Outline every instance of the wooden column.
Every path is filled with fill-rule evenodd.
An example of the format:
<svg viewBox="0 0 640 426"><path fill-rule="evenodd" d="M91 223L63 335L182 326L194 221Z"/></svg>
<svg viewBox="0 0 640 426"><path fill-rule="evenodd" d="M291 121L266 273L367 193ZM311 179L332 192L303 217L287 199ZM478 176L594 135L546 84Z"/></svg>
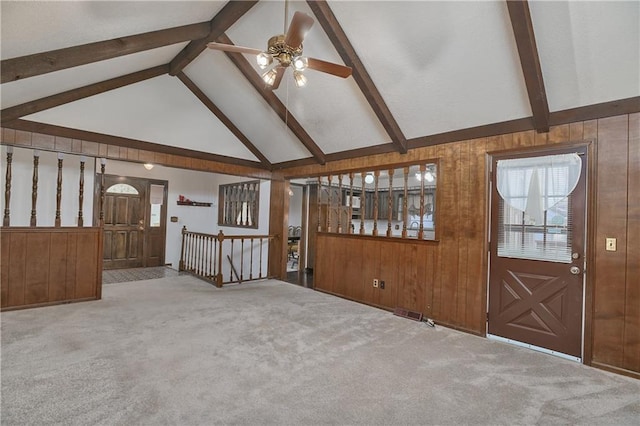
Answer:
<svg viewBox="0 0 640 426"><path fill-rule="evenodd" d="M350 191L349 199L348 220L348 231L349 235L354 233L352 229L353 225L352 221L353 215L353 191L354 173L350 171L349 175L350 181L350 187L349 191Z"/></svg>
<svg viewBox="0 0 640 426"><path fill-rule="evenodd" d="M387 213L388 219L388 223L386 236L391 238L392 232L393 206L393 196L392 192L393 180L394 170L390 169L388 172L389 179L388 196L387 205L388 209Z"/></svg>
<svg viewBox="0 0 640 426"><path fill-rule="evenodd" d="M79 199L78 222L78 227L83 227L83 210L84 188L84 173L86 157L81 156L80 161L80 166L79 189Z"/></svg>
<svg viewBox="0 0 640 426"><path fill-rule="evenodd" d="M337 232L340 233L343 231L341 218L342 214L342 195L343 197L342 188L342 181L343 175L339 173L338 178L339 182L338 184L338 188L337 213Z"/></svg>
<svg viewBox="0 0 640 426"><path fill-rule="evenodd" d="M402 238L407 238L407 229L408 213L407 209L408 203L408 179L410 167L404 167L404 186L403 209L403 223Z"/></svg>
<svg viewBox="0 0 640 426"><path fill-rule="evenodd" d="M37 201L38 181L39 150L34 150L33 157L33 167L32 190L32 207L30 221L30 226L35 227L37 223L36 212Z"/></svg>
<svg viewBox="0 0 640 426"><path fill-rule="evenodd" d="M100 220L99 226L102 227L104 226L104 211L105 189L105 174L106 158L100 158L101 168L101 174L100 197L100 205L99 222Z"/></svg>
<svg viewBox="0 0 640 426"><path fill-rule="evenodd" d="M63 154L58 152L58 171L57 175L56 198L56 207L54 227L61 227L61 206L62 184L62 180L63 158Z"/></svg>
<svg viewBox="0 0 640 426"><path fill-rule="evenodd" d="M365 231L364 227L364 223L366 216L366 196L365 187L366 181L365 183L366 173L362 171L361 176L362 183L361 204L361 216L360 229L359 231L360 235L364 235Z"/></svg>
<svg viewBox="0 0 640 426"><path fill-rule="evenodd" d="M378 193L379 177L380 173L379 170L374 170L374 192L373 215L373 221L374 219L373 228L373 236L378 236L378 213L379 205L378 207L379 200Z"/></svg>
<svg viewBox="0 0 640 426"><path fill-rule="evenodd" d="M418 239L424 239L424 202L425 198L424 190L425 183L424 185L425 177L426 165L422 164L420 166L420 173L421 177L420 182L421 182L420 195L420 222L419 226Z"/></svg>
<svg viewBox="0 0 640 426"><path fill-rule="evenodd" d="M332 232L331 221L332 203L333 199L332 198L332 189L331 185L332 181L332 177L330 174L328 177L328 203L327 207L326 228L326 232Z"/></svg>
<svg viewBox="0 0 640 426"><path fill-rule="evenodd" d="M7 227L10 226L10 206L11 188L12 172L12 168L13 146L7 146L7 163L5 187L5 205L3 221L3 226Z"/></svg>
<svg viewBox="0 0 640 426"><path fill-rule="evenodd" d="M316 193L317 199L317 231L320 232L322 231L321 218L321 196L322 186L321 177L318 177L318 182L317 195Z"/></svg>

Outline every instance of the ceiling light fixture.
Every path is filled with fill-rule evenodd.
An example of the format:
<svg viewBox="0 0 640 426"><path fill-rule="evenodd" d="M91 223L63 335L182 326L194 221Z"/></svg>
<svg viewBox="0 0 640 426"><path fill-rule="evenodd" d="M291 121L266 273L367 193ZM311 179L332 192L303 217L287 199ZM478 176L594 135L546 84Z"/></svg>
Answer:
<svg viewBox="0 0 640 426"><path fill-rule="evenodd" d="M306 57L300 56L296 56L298 57L294 57L292 61L292 65L295 71L304 71L308 66L308 60Z"/></svg>
<svg viewBox="0 0 640 426"><path fill-rule="evenodd" d="M146 170L152 170L154 166L154 165L150 163L146 163L143 165Z"/></svg>
<svg viewBox="0 0 640 426"><path fill-rule="evenodd" d="M274 83L276 79L277 75L277 73L273 67L272 69L263 74L262 77L263 80L267 85L272 86Z"/></svg>
<svg viewBox="0 0 640 426"><path fill-rule="evenodd" d="M372 173L368 173L365 177L365 183L370 184L374 182L374 177Z"/></svg>
<svg viewBox="0 0 640 426"><path fill-rule="evenodd" d="M293 71L293 74L296 87L300 88L305 86L307 82L307 79L302 72L298 71Z"/></svg>
<svg viewBox="0 0 640 426"><path fill-rule="evenodd" d="M262 69L266 69L273 61L273 57L269 54L265 52L261 52L263 53L258 54L256 58L257 63L261 70Z"/></svg>

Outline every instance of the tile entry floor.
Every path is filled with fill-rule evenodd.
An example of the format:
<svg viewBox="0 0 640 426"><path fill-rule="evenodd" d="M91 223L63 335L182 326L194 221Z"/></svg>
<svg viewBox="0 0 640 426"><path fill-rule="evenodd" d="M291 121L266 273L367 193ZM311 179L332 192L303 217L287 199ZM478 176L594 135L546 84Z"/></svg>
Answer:
<svg viewBox="0 0 640 426"><path fill-rule="evenodd" d="M103 273L103 284L109 284L134 281L145 280L169 277L176 277L184 274L170 268L161 266L159 267L135 268L124 269L104 270Z"/></svg>

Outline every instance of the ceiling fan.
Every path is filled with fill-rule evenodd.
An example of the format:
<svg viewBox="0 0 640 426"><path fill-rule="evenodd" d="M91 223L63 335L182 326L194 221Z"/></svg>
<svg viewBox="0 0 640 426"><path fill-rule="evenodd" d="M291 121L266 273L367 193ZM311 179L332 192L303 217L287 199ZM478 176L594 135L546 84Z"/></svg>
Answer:
<svg viewBox="0 0 640 426"><path fill-rule="evenodd" d="M276 65L261 76L268 88L273 89L278 88L286 70L290 66L292 67L294 80L297 87L305 86L307 79L302 72L307 68L345 78L349 77L352 72L351 67L341 65L313 58L303 56L303 39L315 21L307 14L300 12L295 13L287 31L286 27L288 2L285 2L285 29L284 34L275 35L268 40L268 46L266 51L252 48L214 42L208 43L210 49L232 52L236 52L256 55L258 66L262 69L266 69L276 60Z"/></svg>

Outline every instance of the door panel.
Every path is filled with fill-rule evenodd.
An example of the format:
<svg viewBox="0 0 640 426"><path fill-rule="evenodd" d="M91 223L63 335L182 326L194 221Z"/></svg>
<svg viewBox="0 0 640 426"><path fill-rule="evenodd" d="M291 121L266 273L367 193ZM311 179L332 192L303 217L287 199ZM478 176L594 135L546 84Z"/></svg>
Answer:
<svg viewBox="0 0 640 426"><path fill-rule="evenodd" d="M103 257L103 269L130 268L144 266L143 249L143 240L139 235L139 223L144 223L144 211L141 207L145 199L146 193L145 185L132 179L113 176L105 176L105 202L104 207L105 211Z"/></svg>
<svg viewBox="0 0 640 426"><path fill-rule="evenodd" d="M491 238L488 325L489 334L581 358L582 346L582 319L585 242L585 203L587 152L586 147L507 156L495 156L493 160L491 218ZM541 178L540 199L546 203L553 197L553 206L545 209L538 219L533 219L523 211L513 209L497 189L496 167L499 160L539 157L577 152L582 160L579 176L575 187L566 198L553 195L547 177ZM549 174L554 173L553 179L563 181L566 169L561 166L547 167ZM567 176L572 172L566 171Z"/></svg>
<svg viewBox="0 0 640 426"><path fill-rule="evenodd" d="M167 182L136 178L105 175L103 268L108 269L127 268L147 266L164 266L165 251ZM156 189L155 198L151 201L150 196L152 186ZM99 213L99 203L94 211ZM155 202L156 206L152 208L150 202ZM98 187L96 193L100 192Z"/></svg>

